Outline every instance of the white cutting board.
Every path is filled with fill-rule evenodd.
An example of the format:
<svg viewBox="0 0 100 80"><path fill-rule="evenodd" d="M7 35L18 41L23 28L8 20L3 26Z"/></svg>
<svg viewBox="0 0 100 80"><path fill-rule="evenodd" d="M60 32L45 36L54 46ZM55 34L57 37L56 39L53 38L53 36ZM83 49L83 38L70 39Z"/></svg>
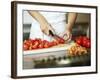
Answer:
<svg viewBox="0 0 100 80"><path fill-rule="evenodd" d="M33 50L23 51L24 58L25 57L30 57L35 58L45 56L62 56L60 55L64 56L67 52L67 48L68 49L75 44L74 43L72 40L70 43L66 44L60 44L56 46L50 47L52 48L39 49Z"/></svg>

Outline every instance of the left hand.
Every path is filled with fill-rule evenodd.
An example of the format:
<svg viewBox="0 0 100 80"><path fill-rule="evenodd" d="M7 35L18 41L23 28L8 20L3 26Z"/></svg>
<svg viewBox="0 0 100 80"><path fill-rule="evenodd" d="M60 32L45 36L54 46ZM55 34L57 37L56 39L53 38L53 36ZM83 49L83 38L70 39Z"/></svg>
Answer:
<svg viewBox="0 0 100 80"><path fill-rule="evenodd" d="M61 34L63 39L68 42L69 41L71 40L72 36L71 31L70 30L66 30Z"/></svg>

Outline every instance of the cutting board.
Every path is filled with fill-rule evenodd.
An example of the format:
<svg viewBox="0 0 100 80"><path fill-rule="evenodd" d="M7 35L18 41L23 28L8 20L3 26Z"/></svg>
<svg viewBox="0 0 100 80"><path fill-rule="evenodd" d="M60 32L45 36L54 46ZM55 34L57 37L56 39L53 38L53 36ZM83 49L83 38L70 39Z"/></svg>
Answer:
<svg viewBox="0 0 100 80"><path fill-rule="evenodd" d="M62 51L67 51L67 49L68 49L75 44L74 43L72 40L70 43L66 44L61 44L54 46L50 48L39 49L33 50L23 51L24 56L27 55L36 55L40 54L38 55L43 54L41 55L46 54L48 54L52 53L50 54Z"/></svg>

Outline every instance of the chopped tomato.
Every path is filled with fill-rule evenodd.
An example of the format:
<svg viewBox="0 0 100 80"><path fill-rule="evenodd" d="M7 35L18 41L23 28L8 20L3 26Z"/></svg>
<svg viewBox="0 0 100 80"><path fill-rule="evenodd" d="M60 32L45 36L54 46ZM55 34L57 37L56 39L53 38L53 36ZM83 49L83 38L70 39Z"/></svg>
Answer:
<svg viewBox="0 0 100 80"><path fill-rule="evenodd" d="M34 46L38 47L39 43L38 41L34 41L33 46Z"/></svg>
<svg viewBox="0 0 100 80"><path fill-rule="evenodd" d="M31 50L38 49L47 48L57 45L61 43L64 43L64 40L59 40L61 39L50 42L46 40L43 40L39 38L37 38L35 39L24 40L23 45L23 49L26 50Z"/></svg>
<svg viewBox="0 0 100 80"><path fill-rule="evenodd" d="M43 47L43 43L41 44L39 44L38 47L40 49L44 48Z"/></svg>
<svg viewBox="0 0 100 80"><path fill-rule="evenodd" d="M64 44L66 42L62 39L60 39L59 42L60 43Z"/></svg>
<svg viewBox="0 0 100 80"><path fill-rule="evenodd" d="M28 50L28 48L29 48L27 44L24 44L23 47L24 50Z"/></svg>

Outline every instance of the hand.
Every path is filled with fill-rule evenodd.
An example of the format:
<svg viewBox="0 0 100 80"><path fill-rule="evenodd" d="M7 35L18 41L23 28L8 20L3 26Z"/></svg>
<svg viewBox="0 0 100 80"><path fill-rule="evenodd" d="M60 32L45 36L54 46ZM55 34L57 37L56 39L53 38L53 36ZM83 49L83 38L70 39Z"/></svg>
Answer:
<svg viewBox="0 0 100 80"><path fill-rule="evenodd" d="M51 25L45 22L45 23L40 24L40 27L43 33L49 36L50 36L49 31L50 29L55 35L55 30L53 29Z"/></svg>
<svg viewBox="0 0 100 80"><path fill-rule="evenodd" d="M67 40L67 42L71 40L72 36L71 32L69 31L71 30L66 30L62 33L62 37L66 42Z"/></svg>

